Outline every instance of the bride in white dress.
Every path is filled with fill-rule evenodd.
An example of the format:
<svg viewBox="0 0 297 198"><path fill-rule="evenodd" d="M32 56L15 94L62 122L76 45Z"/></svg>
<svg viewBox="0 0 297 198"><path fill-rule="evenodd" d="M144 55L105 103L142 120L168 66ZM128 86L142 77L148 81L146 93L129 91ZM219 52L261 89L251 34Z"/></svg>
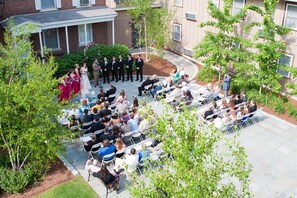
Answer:
<svg viewBox="0 0 297 198"><path fill-rule="evenodd" d="M81 92L83 99L89 92L89 91L91 88L90 82L88 76L88 69L85 62L84 64L83 62L83 65L81 69L80 70L81 76L81 80L80 84L81 88Z"/></svg>

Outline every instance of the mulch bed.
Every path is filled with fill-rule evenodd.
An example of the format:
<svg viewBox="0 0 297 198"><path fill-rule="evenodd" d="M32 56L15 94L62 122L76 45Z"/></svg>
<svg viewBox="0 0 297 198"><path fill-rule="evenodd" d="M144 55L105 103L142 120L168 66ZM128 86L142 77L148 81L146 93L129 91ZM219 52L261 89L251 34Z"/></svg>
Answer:
<svg viewBox="0 0 297 198"><path fill-rule="evenodd" d="M59 159L56 160L56 161L48 171L42 181L39 182L34 185L27 188L23 193L9 195L11 194L0 193L0 197L9 198L22 198L26 197L27 198L32 197L45 191L55 186L68 181L72 180L74 177L72 173L64 166L63 162Z"/></svg>

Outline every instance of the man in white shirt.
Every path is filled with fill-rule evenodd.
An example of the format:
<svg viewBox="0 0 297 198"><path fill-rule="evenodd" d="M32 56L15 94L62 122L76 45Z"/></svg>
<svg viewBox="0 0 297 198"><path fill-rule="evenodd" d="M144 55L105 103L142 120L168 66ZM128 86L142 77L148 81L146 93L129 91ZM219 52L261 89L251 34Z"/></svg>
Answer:
<svg viewBox="0 0 297 198"><path fill-rule="evenodd" d="M124 169L128 172L132 172L132 171L136 170L137 166L139 162L139 156L135 149L131 147L130 154L126 154L124 159L118 158L117 157L115 161L115 165L114 169L116 173L118 173L120 169Z"/></svg>
<svg viewBox="0 0 297 198"><path fill-rule="evenodd" d="M130 115L130 121L129 119L127 123L131 126L131 131L134 131L138 129L138 119L134 119L134 115L132 112Z"/></svg>

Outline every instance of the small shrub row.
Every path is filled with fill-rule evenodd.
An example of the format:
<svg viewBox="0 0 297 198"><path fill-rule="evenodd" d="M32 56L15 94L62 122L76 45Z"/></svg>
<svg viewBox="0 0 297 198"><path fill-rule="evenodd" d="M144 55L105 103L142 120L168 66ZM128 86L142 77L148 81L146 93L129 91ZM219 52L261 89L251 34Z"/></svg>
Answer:
<svg viewBox="0 0 297 198"><path fill-rule="evenodd" d="M202 81L206 82L210 83L208 82L216 81L218 78L218 72L215 70L208 67L203 67L200 71L199 69L198 75L198 79Z"/></svg>
<svg viewBox="0 0 297 198"><path fill-rule="evenodd" d="M74 69L74 65L77 64L82 65L83 62L86 62L87 65L90 73L92 74L92 64L95 58L98 58L98 62L102 62L104 57L107 57L109 61L110 60L111 60L113 56L117 57L121 54L122 54L124 59L126 58L128 53L129 53L129 49L125 46L116 44L118 45L96 45L92 47L65 55L63 57L57 58L55 60L58 66L58 67L57 71L55 75L56 77L60 77L64 75L65 73L71 69Z"/></svg>

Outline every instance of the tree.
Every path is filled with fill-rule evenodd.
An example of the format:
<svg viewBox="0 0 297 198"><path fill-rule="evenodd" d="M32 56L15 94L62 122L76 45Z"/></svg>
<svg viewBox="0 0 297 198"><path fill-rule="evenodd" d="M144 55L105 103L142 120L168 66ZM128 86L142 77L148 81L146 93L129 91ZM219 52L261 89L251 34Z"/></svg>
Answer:
<svg viewBox="0 0 297 198"><path fill-rule="evenodd" d="M249 43L242 39L242 37L237 35L234 27L242 21L246 14L246 11L243 9L237 13L233 15L232 12L233 4L233 0L224 0L224 8L220 9L211 2L213 1L209 1L208 9L210 16L215 20L199 24L199 27L204 28L202 27L208 26L216 28L218 31L218 33L206 32L206 36L204 38L195 48L195 58L199 58L202 57L206 59L202 60L206 67L214 66L219 68L219 79L220 81L222 71L224 74L227 70L229 65L238 64L242 65L247 63L250 61L247 61L250 56L249 52L243 49L244 47L248 47ZM241 47L237 47L240 43Z"/></svg>
<svg viewBox="0 0 297 198"><path fill-rule="evenodd" d="M63 150L63 142L68 136L68 132L62 129L57 122L57 117L61 111L61 107L56 98L57 92L57 80L53 76L57 68L52 57L43 65L39 58L34 56L31 43L28 42L30 34L27 30L33 28L30 24L26 27L21 27L16 28L10 21L8 28L4 35L5 45L1 44L0 49L1 56L0 59L0 115L0 147L5 151L9 164L5 163L4 169L13 172L21 172L25 169L34 166L34 171L41 171L46 172L49 163L57 156L57 152ZM11 28L18 31L10 32ZM3 185L0 181L0 186L4 189Z"/></svg>
<svg viewBox="0 0 297 198"><path fill-rule="evenodd" d="M158 50L162 48L168 44L170 36L170 29L169 25L172 18L173 14L163 7L157 8L153 8L152 5L157 1L153 0L126 0L124 3L133 9L128 10L128 15L132 18L133 24L139 27L139 34L140 44L144 43L146 50L146 62L148 59L148 55L149 47L155 46Z"/></svg>
<svg viewBox="0 0 297 198"><path fill-rule="evenodd" d="M256 53L253 54L253 59L256 64L250 68L254 74L249 76L251 82L253 82L259 89L260 95L263 86L272 90L277 93L281 90L281 86L279 82L282 76L276 72L278 68L285 69L283 66L279 64L279 60L284 54L286 47L285 43L277 39L284 36L291 30L289 28L278 25L276 25L274 19L274 15L278 1L279 0L263 0L264 7L263 9L253 4L247 5L247 9L255 12L262 16L262 22L253 22L245 27L245 31L249 30L253 27L260 27L259 30L254 39L254 48L256 49Z"/></svg>
<svg viewBox="0 0 297 198"><path fill-rule="evenodd" d="M249 175L251 171L251 166L247 161L247 157L244 148L239 145L236 135L231 137L226 135L210 126L203 124L197 120L197 114L195 110L190 111L184 109L184 112L178 112L165 111L158 119L156 128L158 133L151 135L163 142L163 151L171 156L160 162L161 166L150 168L144 172L146 179L136 178L133 182L133 186L129 189L133 197L234 197L247 197L250 195L249 188Z"/></svg>

